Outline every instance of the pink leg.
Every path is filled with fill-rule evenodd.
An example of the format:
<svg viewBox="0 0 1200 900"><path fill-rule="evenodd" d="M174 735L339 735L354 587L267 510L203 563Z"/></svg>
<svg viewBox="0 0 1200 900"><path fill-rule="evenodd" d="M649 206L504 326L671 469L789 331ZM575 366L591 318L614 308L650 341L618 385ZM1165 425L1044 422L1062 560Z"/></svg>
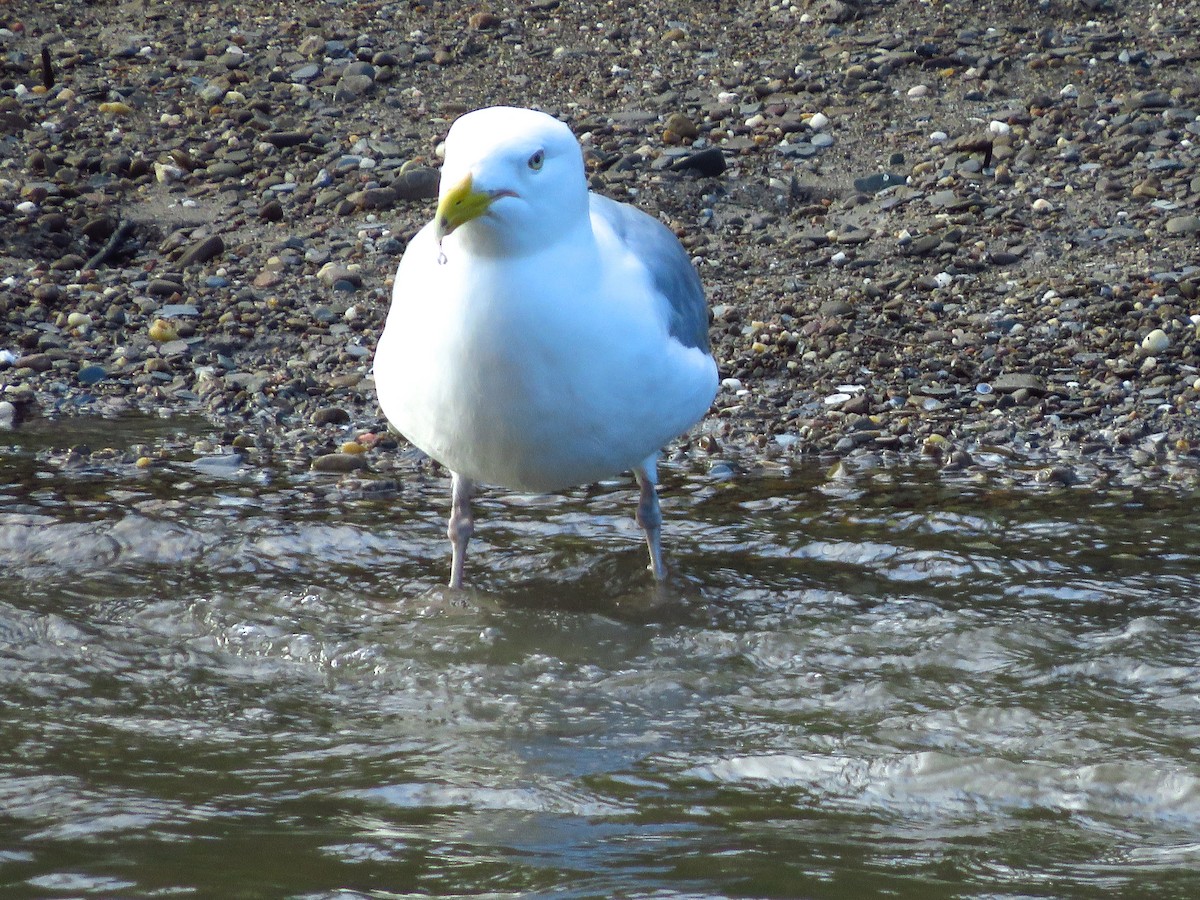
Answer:
<svg viewBox="0 0 1200 900"><path fill-rule="evenodd" d="M474 520L471 504L475 486L473 482L452 472L452 504L447 531L452 547L452 565L449 586L454 589L461 589L463 585L463 576L467 547L474 530Z"/></svg>
<svg viewBox="0 0 1200 900"><path fill-rule="evenodd" d="M656 490L656 458L652 457L633 470L640 490L636 519L645 533L650 560L649 566L656 580L665 580L666 570L662 560L661 539L661 530L662 518Z"/></svg>

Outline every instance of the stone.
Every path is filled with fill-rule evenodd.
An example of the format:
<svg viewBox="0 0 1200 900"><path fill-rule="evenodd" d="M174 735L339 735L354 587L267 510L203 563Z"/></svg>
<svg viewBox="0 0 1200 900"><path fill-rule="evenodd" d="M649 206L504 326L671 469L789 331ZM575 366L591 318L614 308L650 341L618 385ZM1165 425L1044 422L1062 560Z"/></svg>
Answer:
<svg viewBox="0 0 1200 900"><path fill-rule="evenodd" d="M991 386L994 392L1000 394L1014 394L1019 391L1025 391L1031 394L1040 395L1045 394L1047 390L1044 380L1039 376L1028 373L1002 373L991 380Z"/></svg>
<svg viewBox="0 0 1200 900"><path fill-rule="evenodd" d="M311 416L311 422L315 425L320 426L349 423L351 417L349 412L340 407L323 407L314 411Z"/></svg>
<svg viewBox="0 0 1200 900"><path fill-rule="evenodd" d="M79 382L89 386L97 383L107 377L107 372L101 365L87 365L80 369L76 376Z"/></svg>
<svg viewBox="0 0 1200 900"><path fill-rule="evenodd" d="M278 148L283 148L296 146L310 141L312 136L311 132L303 131L281 131L279 132L270 132L263 135L262 140Z"/></svg>
<svg viewBox="0 0 1200 900"><path fill-rule="evenodd" d="M351 454L340 452L335 452L315 457L311 464L312 471L326 473L347 473L362 470L368 468L368 463L362 454Z"/></svg>
<svg viewBox="0 0 1200 900"><path fill-rule="evenodd" d="M408 200L421 200L436 199L439 191L440 177L440 172L435 169L419 166L405 170L391 183L391 188L397 199Z"/></svg>
<svg viewBox="0 0 1200 900"><path fill-rule="evenodd" d="M1167 220L1165 227L1166 231L1171 234L1193 235L1200 232L1200 216L1195 215L1174 216Z"/></svg>
<svg viewBox="0 0 1200 900"><path fill-rule="evenodd" d="M210 261L225 252L225 244L220 235L211 235L191 245L182 255L179 259L179 265L185 268L189 266Z"/></svg>
<svg viewBox="0 0 1200 900"><path fill-rule="evenodd" d="M720 175L726 170L726 163L723 151L718 148L712 147L684 157L672 164L671 169L676 170L690 170L695 171L704 177L715 177Z"/></svg>

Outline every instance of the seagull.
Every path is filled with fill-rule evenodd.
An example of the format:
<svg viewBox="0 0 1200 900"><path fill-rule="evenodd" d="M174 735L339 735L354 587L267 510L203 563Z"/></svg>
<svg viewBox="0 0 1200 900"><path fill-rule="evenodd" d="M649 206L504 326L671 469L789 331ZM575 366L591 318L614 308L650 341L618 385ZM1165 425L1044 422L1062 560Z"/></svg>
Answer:
<svg viewBox="0 0 1200 900"><path fill-rule="evenodd" d="M447 135L436 214L408 243L397 270L389 314L373 360L377 395L385 416L401 435L451 472L451 588L462 588L467 548L475 526L470 502L479 484L532 492L553 492L632 471L640 490L636 519L644 532L654 578L664 579L656 465L660 448L702 419L717 392L718 376L708 337L708 308L698 273L670 228L632 206L589 192L580 144L567 125L542 111L491 106L456 119Z"/></svg>

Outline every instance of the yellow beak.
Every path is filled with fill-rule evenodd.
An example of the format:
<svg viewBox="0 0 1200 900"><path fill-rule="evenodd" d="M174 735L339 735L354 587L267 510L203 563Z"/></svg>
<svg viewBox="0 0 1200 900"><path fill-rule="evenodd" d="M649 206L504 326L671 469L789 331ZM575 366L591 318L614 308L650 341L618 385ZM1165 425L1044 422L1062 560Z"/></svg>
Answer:
<svg viewBox="0 0 1200 900"><path fill-rule="evenodd" d="M508 192L487 192L474 189L472 176L468 174L464 179L444 194L439 201L436 213L436 236L439 241L464 224L485 214L498 197L508 195Z"/></svg>

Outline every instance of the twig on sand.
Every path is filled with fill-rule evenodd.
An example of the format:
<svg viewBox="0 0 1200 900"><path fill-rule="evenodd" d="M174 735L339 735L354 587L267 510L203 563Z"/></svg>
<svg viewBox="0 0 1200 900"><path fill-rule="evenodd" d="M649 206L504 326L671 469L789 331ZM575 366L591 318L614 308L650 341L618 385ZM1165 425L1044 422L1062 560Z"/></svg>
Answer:
<svg viewBox="0 0 1200 900"><path fill-rule="evenodd" d="M104 264L113 257L124 242L135 229L137 225L129 220L120 224L101 248L85 264L85 269L95 269Z"/></svg>

